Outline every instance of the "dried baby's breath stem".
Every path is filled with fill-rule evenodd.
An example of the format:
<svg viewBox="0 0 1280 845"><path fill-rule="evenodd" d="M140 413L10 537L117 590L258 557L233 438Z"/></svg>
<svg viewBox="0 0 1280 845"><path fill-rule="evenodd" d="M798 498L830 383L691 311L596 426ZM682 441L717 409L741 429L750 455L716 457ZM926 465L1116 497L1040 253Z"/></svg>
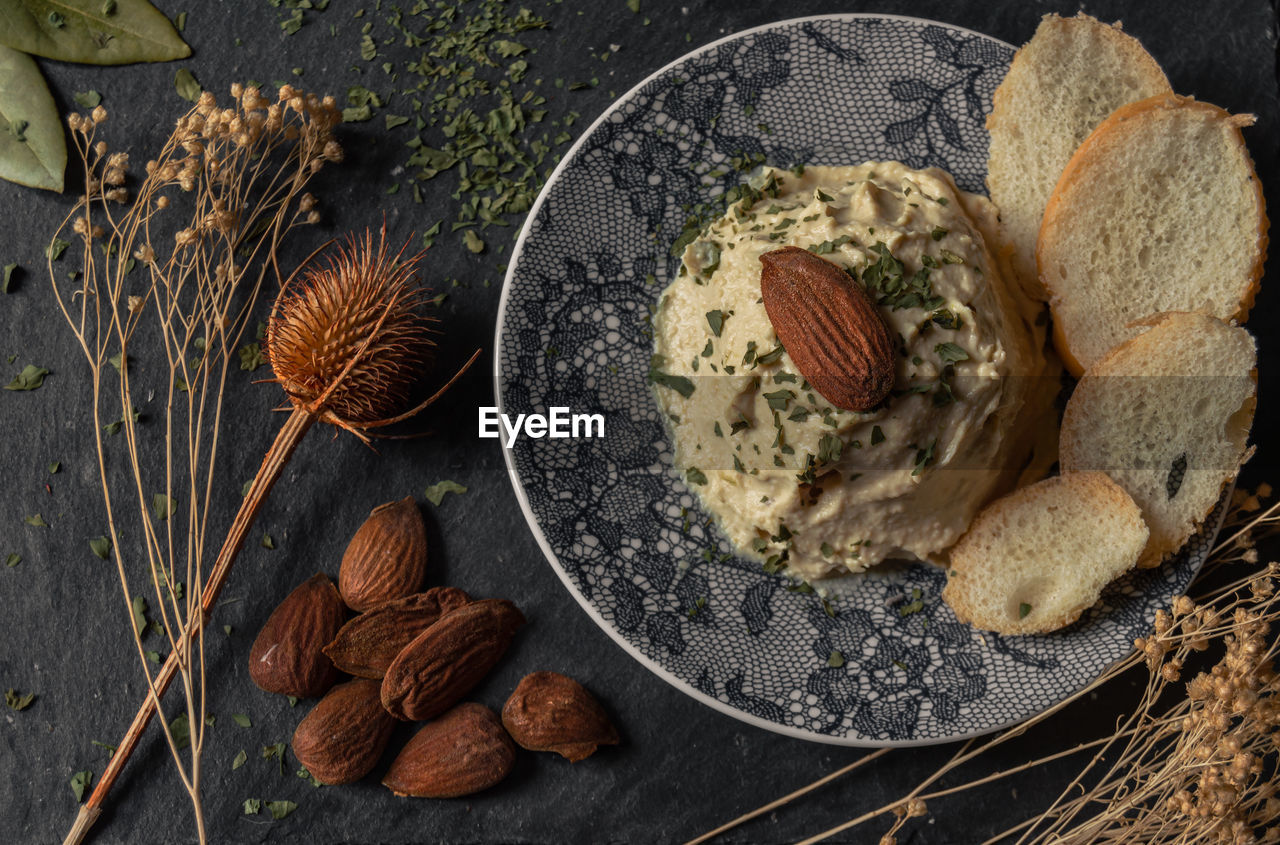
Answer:
<svg viewBox="0 0 1280 845"><path fill-rule="evenodd" d="M146 700L118 745L89 799L81 809L71 831L64 841L64 845L82 842L89 828L101 812L101 805L124 767L159 705L159 701L180 670L178 656L188 647L193 636L200 636L237 555L243 546L258 511L305 434L316 421L313 416L302 410L295 409L289 416L269 450L243 501L202 591L201 615L181 633L180 648L175 648L153 680Z"/></svg>
<svg viewBox="0 0 1280 845"><path fill-rule="evenodd" d="M194 224L176 232L174 249L162 260L153 246L150 211L110 222L122 248L140 238L136 257L148 267L151 283L143 296L126 296L118 269L106 297L99 292L89 241L98 236L87 213L75 231L85 231L86 280L69 305L55 286L64 315L75 330L95 378L95 404L107 349L101 339L105 333L119 342L120 395L133 492L143 516L143 548L171 653L155 677L143 660L148 695L65 841L76 844L84 838L171 682L182 681L192 753L186 770L173 726L162 721L165 736L195 810L198 838L205 840L199 792L204 723L203 629L256 514L307 430L316 422L327 422L367 442L369 430L406 419L431 405L476 361L479 351L442 388L411 411L398 413L431 358L431 321L417 312L426 298L414 275L421 254L407 258L388 249L384 230L375 247L372 234L349 238L323 268L309 259L279 290L266 333L267 357L293 408L248 490L205 582L201 563L212 497L222 398L228 369L268 272L278 272L278 240L301 219L314 219L313 199L299 192L321 163L341 154L328 135L339 115L330 98L305 97L284 86L280 105L267 106L254 89L232 89L245 115L219 111L206 98L179 125L180 139L165 151L185 150L187 165L152 163L134 208L153 208L148 189L154 179L173 180L194 193ZM148 518L144 437L133 414L136 395L128 353L142 314L152 316L167 363L163 491L150 501L162 529ZM234 151L253 145L251 127L266 124L297 144L279 169L264 168L262 150L238 161ZM259 275L247 291L238 257L254 258L258 250L244 246L240 225L262 236ZM99 430L99 461L123 593L130 592L111 508L112 498ZM207 144L196 137L215 116L234 141L233 148ZM174 492L187 496L185 533L175 529L172 507ZM267 212L240 216L257 191L265 195ZM175 575L184 562L189 592ZM296 113L301 126L279 119ZM93 208L93 187L84 209ZM211 242L222 251L205 254Z"/></svg>
<svg viewBox="0 0 1280 845"><path fill-rule="evenodd" d="M210 585L201 585L214 493L223 395L260 292L276 268L279 245L291 230L320 219L305 185L326 162L341 160L341 151L331 135L341 116L333 101L282 87L275 103L254 88L232 87L233 106L220 109L209 92L181 119L131 196L126 186L129 154L111 153L97 135L108 114L102 107L68 118L86 189L58 231L80 244L81 270L62 280L54 270L58 249L49 251L48 270L55 298L90 368L96 453L110 540L128 620L144 613L130 585L131 561L145 560L144 580L152 586L152 625L135 629L135 647L147 681L147 701L79 815L66 841L80 842L101 812L101 804L170 683L181 679L185 706L174 721L186 720L187 755L172 724L162 719L164 736L194 810L198 840L206 840L200 794L205 702L202 625L269 484L245 504L219 555ZM171 649L161 669L153 674L141 640L153 625ZM122 544L117 507L131 500L141 516L142 536ZM164 439L139 427L138 414L158 395ZM126 459L122 479L115 480L105 440L119 433ZM118 399L120 418L107 423L107 393Z"/></svg>
<svg viewBox="0 0 1280 845"><path fill-rule="evenodd" d="M1280 734L1280 681L1273 664L1280 646L1271 630L1280 623L1279 564L1260 565L1255 539L1273 533L1280 522L1280 502L1263 510L1261 502L1272 494L1264 484L1256 492L1236 491L1224 523L1225 538L1216 544L1190 597L1178 597L1169 610L1158 612L1151 635L1135 641L1135 650L1080 692L1018 726L962 749L904 796L804 841L818 842L887 815L894 820L879 842L892 845L909 820L927 813L926 803L977 788L1059 759L1092 752L1057 798L1031 816L986 841L990 843L1134 842L1175 843L1280 841L1280 788L1274 779L1277 738ZM1137 707L1123 716L1110 734L942 789L925 791L941 777L1050 718L1066 706L1145 664L1148 679ZM1220 655L1218 661L1183 683L1184 666L1208 650ZM843 769L766 806L771 810L843 774ZM759 814L756 810L694 841L701 842ZM1239 577L1221 578L1242 567Z"/></svg>

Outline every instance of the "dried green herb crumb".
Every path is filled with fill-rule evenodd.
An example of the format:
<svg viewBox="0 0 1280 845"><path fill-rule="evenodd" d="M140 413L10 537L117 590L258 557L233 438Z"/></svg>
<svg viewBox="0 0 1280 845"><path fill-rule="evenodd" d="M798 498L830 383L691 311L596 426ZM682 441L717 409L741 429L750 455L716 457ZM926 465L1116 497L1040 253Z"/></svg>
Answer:
<svg viewBox="0 0 1280 845"><path fill-rule="evenodd" d="M70 781L70 785L78 803L83 801L84 794L91 784L94 776L93 771L82 771L74 774Z"/></svg>
<svg viewBox="0 0 1280 845"><path fill-rule="evenodd" d="M446 479L429 486L425 489L424 494L428 501L439 507L446 494L451 493L458 495L464 494L468 491L467 487L455 481Z"/></svg>
<svg viewBox="0 0 1280 845"><path fill-rule="evenodd" d="M181 68L175 72L174 83L177 93L184 99L193 103L199 99L204 89L188 68Z"/></svg>
<svg viewBox="0 0 1280 845"><path fill-rule="evenodd" d="M254 342L241 347L238 351L241 369L247 371L253 371L262 365L266 363L266 359L262 351L261 344Z"/></svg>
<svg viewBox="0 0 1280 845"><path fill-rule="evenodd" d="M29 693L24 695L12 688L7 690L5 697L6 705L11 709L15 711L20 711L25 709L31 705L35 699L35 693Z"/></svg>

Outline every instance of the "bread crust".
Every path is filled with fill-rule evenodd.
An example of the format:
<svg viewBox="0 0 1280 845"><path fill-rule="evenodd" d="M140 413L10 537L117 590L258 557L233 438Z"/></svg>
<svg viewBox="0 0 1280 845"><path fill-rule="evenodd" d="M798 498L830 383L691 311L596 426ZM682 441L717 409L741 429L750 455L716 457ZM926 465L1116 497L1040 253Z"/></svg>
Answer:
<svg viewBox="0 0 1280 845"><path fill-rule="evenodd" d="M1052 610L1046 615L1043 611L1018 619L1010 619L1002 614L987 614L970 590L979 589L965 578L981 568L989 568L996 560L985 547L987 543L1002 536L999 527L1010 515L1022 510L1041 511L1051 503L1061 503L1064 497L1077 497L1080 502L1123 523L1120 528L1145 542L1147 530L1137 505L1123 489L1102 472L1086 471L1064 476L1055 476L1018 490L992 503L979 513L967 533L952 550L948 581L942 596L960 621L1005 635L1041 634L1060 629L1076 621L1086 609L1096 602L1098 594L1087 595L1084 601ZM1063 575L1059 568L1061 560L1055 560L1050 546L1044 563L1053 570L1048 575ZM1013 601L1017 596L1001 596L1000 602ZM1137 559L1135 555L1126 568L1130 568Z"/></svg>
<svg viewBox="0 0 1280 845"><path fill-rule="evenodd" d="M1154 314L1131 323L1132 327L1143 326L1146 330L1119 343L1085 372L1066 407L1062 420L1059 457L1061 470L1065 475L1091 471L1076 468L1089 463L1089 444L1080 438L1078 431L1083 424L1080 419L1087 414L1089 403L1094 401L1094 385L1110 377L1134 376L1126 361L1135 346L1149 343L1148 332L1159 329L1190 316L1203 319L1207 316L1196 312L1175 312ZM1246 447L1234 470L1226 472L1217 490L1216 495L1178 536L1159 537L1153 532L1137 565L1141 568L1154 568L1179 550L1203 525L1229 484L1233 481L1250 453ZM1257 370L1256 366L1247 373L1253 380L1254 392L1244 405L1251 420L1256 403Z"/></svg>
<svg viewBox="0 0 1280 845"><path fill-rule="evenodd" d="M1100 157L1106 157L1113 145L1128 145L1134 142L1130 135L1142 122L1163 111L1186 109L1197 111L1205 117L1226 127L1236 148L1242 153L1247 170L1257 223L1248 271L1240 282L1236 308L1230 314L1213 316L1241 321L1246 320L1259 290L1269 244L1269 224L1261 184L1241 131L1242 126L1253 125L1254 115L1232 115L1218 106L1181 95L1168 94L1150 97L1118 108L1095 129L1076 151L1061 174L1046 207L1036 246L1037 273L1041 286L1049 293L1050 307L1055 316L1052 335L1055 347L1070 372L1078 378L1083 374L1088 363L1073 353L1067 331L1056 313L1061 301L1071 293L1055 290L1046 272L1047 255L1052 252L1059 227L1070 225L1071 204L1075 199L1073 192L1085 171L1095 166Z"/></svg>
<svg viewBox="0 0 1280 845"><path fill-rule="evenodd" d="M1123 57L1123 64L1138 80L1138 90L1173 92L1163 71L1137 39L1123 32L1120 22L1108 24L1081 12L1069 18L1053 13L1044 15L1031 40L1017 50L1005 78L993 93L993 107L984 122L993 139L992 150L1016 147L1014 139L1044 117L1044 113L1028 114L1027 102L1028 92L1054 87L1055 53L1066 46L1082 53L1090 46L1097 50L1097 41L1104 41L1109 54ZM1001 208L1007 221L1016 216L1020 221L1015 244L1014 264L1020 282L1029 295L1041 300L1048 299L1037 275L1034 261L1035 231L1024 232L1030 222L1038 223L1045 209L1028 207L1036 201L1015 189L1017 178L1008 183L1003 179L1009 167L1021 168L1023 164L997 152L989 161L987 184L992 198ZM1074 127L1057 126L1055 134L1061 139L1080 131ZM1078 138L1067 139L1071 148L1076 147ZM1044 98L1054 100L1053 91L1046 91ZM1045 175L1056 182L1057 172ZM1010 139L1007 145L1001 143L1004 138Z"/></svg>
<svg viewBox="0 0 1280 845"><path fill-rule="evenodd" d="M1062 30L1078 27L1090 28L1093 34L1108 40L1132 61L1134 67L1150 81L1159 80L1171 91L1166 75L1158 63L1145 49L1137 39L1123 31L1122 22L1118 21L1108 24L1080 10L1075 16L1064 17L1056 13L1049 13L1043 16L1041 22L1031 40L1016 50L1006 77L1023 72L1028 61L1029 50L1035 43L1035 38L1044 29L1047 37L1053 29ZM1012 119L1016 123L1016 109L1011 108L1012 89L1002 84L993 93L993 107L986 119L986 129L998 128L1001 120Z"/></svg>

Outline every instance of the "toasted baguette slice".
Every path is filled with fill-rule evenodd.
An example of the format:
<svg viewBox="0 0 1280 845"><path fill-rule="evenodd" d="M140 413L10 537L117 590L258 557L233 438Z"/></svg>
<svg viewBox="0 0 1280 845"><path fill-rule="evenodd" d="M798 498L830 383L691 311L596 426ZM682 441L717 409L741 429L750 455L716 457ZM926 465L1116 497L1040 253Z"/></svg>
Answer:
<svg viewBox="0 0 1280 845"><path fill-rule="evenodd" d="M949 577L942 595L961 621L1002 634L1044 633L1069 625L1097 601L1104 586L1135 565L1149 536L1138 507L1126 492L1101 472L1084 472L1049 478L1011 493L987 506L952 550Z"/></svg>
<svg viewBox="0 0 1280 845"><path fill-rule="evenodd" d="M1032 294L1044 298L1036 276L1035 247L1044 209L1062 171L1081 142L1115 109L1130 102L1172 92L1163 71L1136 39L1122 32L1119 24L1108 25L1082 13L1067 19L1054 14L1045 15L1031 40L1017 51L1005 78L993 95L993 109L986 121L990 136L987 186L1014 247L1014 267Z"/></svg>
<svg viewBox="0 0 1280 845"><path fill-rule="evenodd" d="M1198 313L1169 313L1147 319L1148 329L1110 352L1086 372L1068 401L1060 433L1060 466L1064 474L1089 470L1102 470L1125 489L1141 508L1151 535L1139 565L1154 566L1182 547L1218 502L1227 483L1234 478L1246 455L1246 442L1256 403L1256 353L1253 338L1243 329Z"/></svg>
<svg viewBox="0 0 1280 845"><path fill-rule="evenodd" d="M1225 319L1245 320L1258 287L1266 252L1268 223L1260 184L1239 129L1255 120L1251 115L1233 116L1213 105L1178 96L1159 96L1121 107L1096 128L1068 163L1048 203L1039 236L1037 258L1041 281L1049 291L1056 346L1069 369L1078 376L1114 346L1138 332L1130 324L1159 311L1198 311Z"/></svg>

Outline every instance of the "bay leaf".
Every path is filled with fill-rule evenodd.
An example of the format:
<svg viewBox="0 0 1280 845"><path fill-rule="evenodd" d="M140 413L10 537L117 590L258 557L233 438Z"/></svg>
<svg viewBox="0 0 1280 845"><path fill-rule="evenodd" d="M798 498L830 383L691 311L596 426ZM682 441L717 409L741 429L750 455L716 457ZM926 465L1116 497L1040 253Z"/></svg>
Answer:
<svg viewBox="0 0 1280 845"><path fill-rule="evenodd" d="M100 0L0 0L0 43L25 53L62 61L107 65L175 60L189 56L191 51L167 17L146 0L117 0L109 5Z"/></svg>
<svg viewBox="0 0 1280 845"><path fill-rule="evenodd" d="M0 45L0 177L26 186L59 192L63 189L67 152L64 133L56 105L41 72L32 58L16 50ZM4 15L0 11L0 41L4 36ZM1 9L6 0L0 0Z"/></svg>
<svg viewBox="0 0 1280 845"><path fill-rule="evenodd" d="M342 109L343 118L343 122L363 122L371 119L372 111L368 104L358 107L350 107Z"/></svg>

